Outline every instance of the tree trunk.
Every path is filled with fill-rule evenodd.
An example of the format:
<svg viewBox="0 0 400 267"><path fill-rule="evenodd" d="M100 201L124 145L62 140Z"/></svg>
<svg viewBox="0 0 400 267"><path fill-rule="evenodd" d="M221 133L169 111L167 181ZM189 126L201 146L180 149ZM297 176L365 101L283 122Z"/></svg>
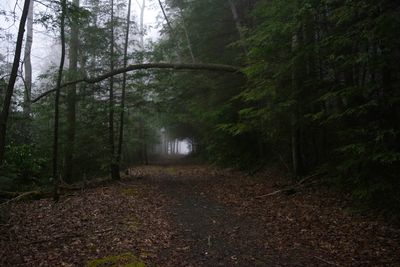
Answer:
<svg viewBox="0 0 400 267"><path fill-rule="evenodd" d="M158 0L159 5L162 11L164 18L167 23L170 33L171 37L174 39L175 39L178 50L177 52L178 62L182 62L182 59L180 54L181 48L180 43L172 27L172 25L169 20L166 13L164 8L161 2L161 0Z"/></svg>
<svg viewBox="0 0 400 267"><path fill-rule="evenodd" d="M75 141L76 121L76 92L77 88L75 83L68 88L67 99L67 136L65 160L65 167L64 180L68 183L73 182L73 166ZM76 78L78 67L78 55L79 29L78 25L77 20L72 18L71 33L70 45L69 58L69 77L74 78L70 80L72 80ZM79 0L74 0L72 4L77 8L79 7Z"/></svg>
<svg viewBox="0 0 400 267"><path fill-rule="evenodd" d="M245 56L247 57L248 53L248 50L247 50L245 38L242 31L242 27L241 24L236 7L232 0L228 0L231 10L234 21L238 32L241 45Z"/></svg>
<svg viewBox="0 0 400 267"><path fill-rule="evenodd" d="M125 100L126 88L126 83L127 75L125 71L123 74L122 90L121 103L120 119L119 136L118 146L117 157L117 163L119 169L120 165L122 152L123 136L124 130ZM131 0L128 1L127 23L125 36L124 53L124 57L123 61L124 67L125 69L127 67L128 55L129 33L130 27Z"/></svg>
<svg viewBox="0 0 400 267"><path fill-rule="evenodd" d="M18 35L16 44L16 48L13 63L9 81L8 83L2 111L0 115L0 167L4 162L6 139L7 124L11 102L12 94L13 96L14 87L18 73L22 47L24 32L25 25L27 18L30 4L30 0L25 0L18 31Z"/></svg>
<svg viewBox="0 0 400 267"><path fill-rule="evenodd" d="M60 31L61 33L61 57L58 74L55 101L54 127L53 153L53 171L52 176L54 180L54 194L53 196L55 201L59 201L59 186L58 165L58 146L59 114L59 102L61 85L64 65L65 55L65 35L64 31L65 27L66 0L62 0L61 5L62 10L61 13Z"/></svg>
<svg viewBox="0 0 400 267"><path fill-rule="evenodd" d="M31 111L31 101L32 79L32 73L31 54L33 38L33 4L34 6L33 0L30 0L30 2L26 25L27 30L24 57L25 82L24 100L23 111L25 117L29 122ZM30 131L30 128L29 125L26 129L29 135Z"/></svg>
<svg viewBox="0 0 400 267"><path fill-rule="evenodd" d="M181 7L179 7L179 10L182 21L182 25L184 32L184 33L188 48L192 61L192 63L194 63L196 62L195 57L193 51L192 45L190 40L186 25L183 11Z"/></svg>
<svg viewBox="0 0 400 267"><path fill-rule="evenodd" d="M115 152L114 135L114 79L112 75L110 78L109 105L109 139L110 159L111 163L110 164L110 173L112 180L116 180L120 179L119 170L116 160ZM111 0L111 26L110 24L111 30L111 36L110 41L111 39L110 50L110 72L114 72L114 14L114 2L115 1Z"/></svg>
<svg viewBox="0 0 400 267"><path fill-rule="evenodd" d="M298 58L295 56L294 62L292 68L292 85L291 92L294 97L294 103L292 107L291 128L291 143L292 157L293 171L296 176L303 175L303 164L301 148L301 137L300 114L299 102L300 80L300 70L302 66ZM299 34L294 32L292 40L292 51L294 55L298 49L299 45Z"/></svg>
<svg viewBox="0 0 400 267"><path fill-rule="evenodd" d="M144 51L144 13L146 5L146 0L143 0L142 3L142 5L140 7L141 10L140 15L140 42L141 50Z"/></svg>

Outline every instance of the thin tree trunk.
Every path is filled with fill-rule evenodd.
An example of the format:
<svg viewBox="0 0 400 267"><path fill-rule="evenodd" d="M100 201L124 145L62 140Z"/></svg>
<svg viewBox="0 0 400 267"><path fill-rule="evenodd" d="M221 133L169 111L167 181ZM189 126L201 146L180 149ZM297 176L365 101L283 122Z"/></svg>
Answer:
<svg viewBox="0 0 400 267"><path fill-rule="evenodd" d="M187 29L186 25L183 11L181 7L179 7L179 10L182 21L182 25L184 32L184 33L188 48L192 61L192 63L195 63L196 61L193 51L192 46Z"/></svg>
<svg viewBox="0 0 400 267"><path fill-rule="evenodd" d="M147 146L145 128L145 124L143 119L141 118L139 118L139 131L140 147L140 151L142 164L147 165L148 163L147 150Z"/></svg>
<svg viewBox="0 0 400 267"><path fill-rule="evenodd" d="M248 52L248 50L247 50L245 38L242 31L242 27L240 21L236 7L232 0L228 0L231 10L234 21L238 32L241 45L244 53L247 58Z"/></svg>
<svg viewBox="0 0 400 267"><path fill-rule="evenodd" d="M76 121L76 93L77 87L75 83L68 88L67 99L67 138L65 160L65 171L64 178L67 183L74 182L72 181L73 173L73 165L75 141ZM69 57L69 77L75 78L77 73L78 67L78 54L79 30L78 25L76 19L72 19L71 32L70 46ZM72 4L77 8L79 7L79 0L74 0Z"/></svg>
<svg viewBox="0 0 400 267"><path fill-rule="evenodd" d="M14 87L18 73L22 47L25 25L27 18L30 4L30 0L25 0L18 31L18 35L16 44L16 48L10 78L8 83L2 111L0 115L0 167L4 162L6 139L7 124L11 102L12 94L13 96Z"/></svg>
<svg viewBox="0 0 400 267"><path fill-rule="evenodd" d="M294 102L292 109L291 120L291 143L292 157L293 171L296 176L302 175L304 170L303 167L304 167L302 158L301 145L301 136L300 113L300 108L299 104L300 98L299 99L300 81L300 75L299 71L302 65L297 57L294 61L292 68L292 93L295 97ZM294 32L292 40L292 52L297 52L299 45L299 34Z"/></svg>
<svg viewBox="0 0 400 267"><path fill-rule="evenodd" d="M114 137L114 79L112 75L110 78L109 105L109 139L110 159L111 163L110 164L110 170L111 178L115 180L121 179L120 178L118 166L116 162L115 150ZM113 6L115 1L111 0L111 26L110 24L111 30L111 36L110 41L111 39L110 50L110 71L113 72L114 70L114 14L114 10Z"/></svg>
<svg viewBox="0 0 400 267"><path fill-rule="evenodd" d="M142 5L140 7L141 10L140 15L140 42L141 50L144 51L144 15L146 4L146 0L143 0L142 3Z"/></svg>
<svg viewBox="0 0 400 267"><path fill-rule="evenodd" d="M53 153L53 171L52 176L54 180L54 193L53 197L55 201L59 201L59 189L58 191L59 185L58 168L58 146L59 114L59 102L61 85L64 65L65 55L65 35L64 31L65 27L66 0L62 0L61 5L62 10L61 13L61 21L60 25L61 39L61 57L58 74L55 101L54 127Z"/></svg>
<svg viewBox="0 0 400 267"><path fill-rule="evenodd" d="M121 105L120 117L119 138L118 145L117 158L117 162L118 168L119 170L120 166L122 151L123 136L124 130L125 101L126 87L126 83L127 75L125 71L123 74L122 88ZM124 53L124 57L123 61L124 67L125 69L127 67L128 55L129 33L130 27L131 2L131 0L128 1L127 23L125 36Z"/></svg>
<svg viewBox="0 0 400 267"><path fill-rule="evenodd" d="M170 33L171 37L174 39L175 39L178 50L177 53L178 61L181 62L182 62L182 59L180 54L181 48L180 43L172 27L172 25L169 20L166 13L161 1L162 0L158 0L159 5L162 11L164 18L167 23Z"/></svg>
<svg viewBox="0 0 400 267"><path fill-rule="evenodd" d="M32 2L30 2L26 25L27 30L24 57L25 82L24 101L23 110L25 118L29 120L31 112L31 101L32 79L32 73L31 54L33 38L33 4L34 6L33 0L29 0ZM28 125L27 129L29 134L30 130Z"/></svg>

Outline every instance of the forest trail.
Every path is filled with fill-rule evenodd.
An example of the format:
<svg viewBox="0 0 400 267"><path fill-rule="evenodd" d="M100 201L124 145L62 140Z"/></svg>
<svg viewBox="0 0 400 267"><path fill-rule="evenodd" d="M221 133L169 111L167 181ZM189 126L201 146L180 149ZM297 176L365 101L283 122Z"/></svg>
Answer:
<svg viewBox="0 0 400 267"><path fill-rule="evenodd" d="M254 177L230 170L221 170L202 165L181 164L171 161L131 169L131 173L120 182L107 184L63 197L56 205L50 199L13 204L8 224L0 225L0 266L124 266L128 263L141 262L151 266L396 266L400 260L400 231L381 221L354 216L345 211L346 197L312 184L291 195L281 194L265 197L259 197L281 188L287 182L278 172L270 170Z"/></svg>
<svg viewBox="0 0 400 267"><path fill-rule="evenodd" d="M170 249L164 252L164 256L166 261L174 259L176 265L189 266L230 266L234 265L243 266L253 265L266 266L271 266L271 261L253 241L257 240L259 232L264 228L251 218L236 215L226 206L218 203L207 195L205 184L212 182L206 177L198 177L194 179L183 176L178 176L171 174L166 174L154 178L152 182L157 183L161 193L172 197L171 205L169 209L170 218L175 228L172 235ZM169 167L169 172L174 172L175 167Z"/></svg>

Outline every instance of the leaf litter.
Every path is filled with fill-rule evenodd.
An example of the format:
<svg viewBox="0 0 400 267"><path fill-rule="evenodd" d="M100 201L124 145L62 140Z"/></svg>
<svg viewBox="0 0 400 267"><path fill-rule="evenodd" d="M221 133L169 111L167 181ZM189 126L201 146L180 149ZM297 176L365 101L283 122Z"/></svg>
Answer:
<svg viewBox="0 0 400 267"><path fill-rule="evenodd" d="M119 255L131 255L148 266L400 266L400 229L378 218L357 216L347 211L349 204L347 196L314 184L290 194L281 193L259 198L277 190L285 181L281 173L270 170L253 177L231 170L222 170L203 165L175 165L136 166L121 182L84 190L62 198L59 203L46 199L16 203L12 204L8 223L0 226L0 266L87 266L97 260L114 259ZM129 266L124 263L111 263L105 266Z"/></svg>

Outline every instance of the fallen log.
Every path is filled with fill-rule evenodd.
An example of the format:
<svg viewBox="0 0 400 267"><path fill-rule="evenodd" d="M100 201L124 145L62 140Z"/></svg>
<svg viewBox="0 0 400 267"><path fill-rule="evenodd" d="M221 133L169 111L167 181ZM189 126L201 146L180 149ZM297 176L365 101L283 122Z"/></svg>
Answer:
<svg viewBox="0 0 400 267"><path fill-rule="evenodd" d="M30 191L28 192L24 192L13 198L5 202L0 204L0 208L1 207L11 204L11 203L19 201L25 199L29 197L36 196L43 196L44 194L43 192L37 191Z"/></svg>
<svg viewBox="0 0 400 267"><path fill-rule="evenodd" d="M16 197L22 193L18 192L14 192L4 191L0 191L0 198L3 199L8 199Z"/></svg>

